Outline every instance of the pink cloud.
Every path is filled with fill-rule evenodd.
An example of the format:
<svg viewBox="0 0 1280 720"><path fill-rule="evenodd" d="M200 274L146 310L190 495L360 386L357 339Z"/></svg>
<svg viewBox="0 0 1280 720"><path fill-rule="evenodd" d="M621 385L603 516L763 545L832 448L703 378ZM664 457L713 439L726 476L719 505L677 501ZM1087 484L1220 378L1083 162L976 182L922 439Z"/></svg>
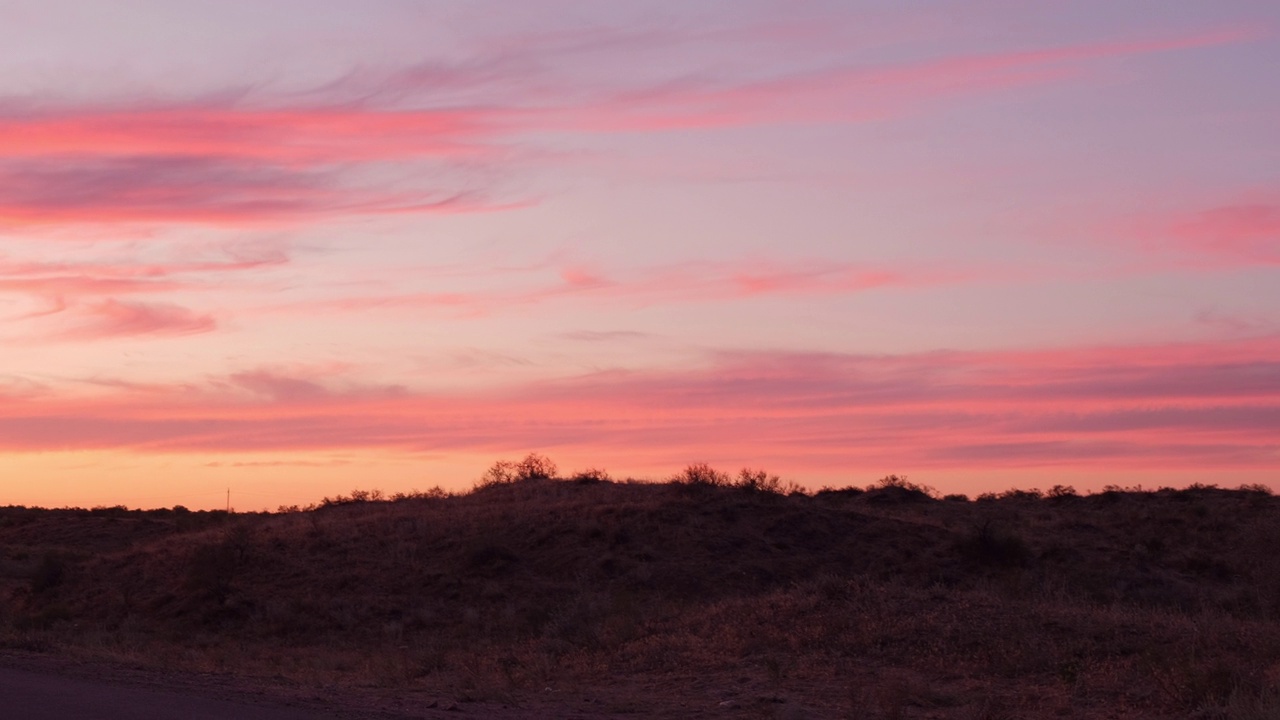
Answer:
<svg viewBox="0 0 1280 720"><path fill-rule="evenodd" d="M278 401L291 401L321 398L329 394L328 390L321 384L315 381L301 378L285 376L270 372L260 370L251 372L238 373L231 375L228 379L231 384L248 390L255 394Z"/></svg>
<svg viewBox="0 0 1280 720"><path fill-rule="evenodd" d="M12 404L16 407L16 403L28 399L50 394L51 390L46 383L27 378L11 377L0 375L0 400L5 404Z"/></svg>
<svg viewBox="0 0 1280 720"><path fill-rule="evenodd" d="M321 301L319 305L329 310L362 311L373 309L434 309L465 317L481 316L553 302L580 299L643 306L658 304L731 300L765 296L843 295L891 287L927 287L964 281L978 274L973 271L954 270L942 271L929 268L889 269L838 261L814 261L799 263L755 261L751 262L695 262L677 266L652 268L613 275L576 265L559 269L559 281L525 289L470 292L435 292L346 298ZM285 309L315 311L316 303Z"/></svg>
<svg viewBox="0 0 1280 720"><path fill-rule="evenodd" d="M196 286L193 276L215 273L230 273L247 271L284 263L288 258L278 253L257 258L245 258L228 261L178 261L166 263L140 262L133 264L124 261L71 263L65 262L8 262L0 259L0 293L18 293L57 298L165 292Z"/></svg>
<svg viewBox="0 0 1280 720"><path fill-rule="evenodd" d="M694 457L726 457L738 462L779 462L787 472L824 471L869 464L903 469L1011 467L1200 468L1277 468L1280 464L1275 429L1280 426L1280 339L1262 338L1227 346L1224 360L1214 357L1219 345L1148 346L993 353L935 353L883 356L742 352L714 354L705 366L683 370L610 372L486 391L437 393L343 383L333 372L246 372L200 385L132 391L124 387L93 398L46 397L0 408L0 446L13 451L62 447L184 451L387 449L405 452L509 452L523 448L567 449L600 457L663 457L676 464Z"/></svg>
<svg viewBox="0 0 1280 720"><path fill-rule="evenodd" d="M327 384L336 375L340 376L345 368L296 368L293 373L262 369L231 374L225 381L225 386L247 390L253 397L283 404L298 404L343 402L349 399L366 400L399 396L404 393L403 387L396 385L369 386L363 385L335 388Z"/></svg>
<svg viewBox="0 0 1280 720"><path fill-rule="evenodd" d="M914 276L908 273L883 269L863 268L841 263L821 263L807 267L785 268L762 266L745 268L733 274L732 281L744 296L783 294L836 294L856 292L883 287L932 284L941 280L940 274L922 272Z"/></svg>
<svg viewBox="0 0 1280 720"><path fill-rule="evenodd" d="M53 336L58 339L79 341L130 336L177 336L203 333L213 331L218 325L211 315L200 314L179 306L167 304L125 302L109 299L80 307L74 315L78 324Z"/></svg>
<svg viewBox="0 0 1280 720"><path fill-rule="evenodd" d="M898 114L924 101L1051 81L1080 72L1101 59L1241 42L1256 36L1246 31L1226 30L1170 39L1091 44L999 54L950 57L878 67L838 67L765 79L680 77L640 82L630 89L558 80L534 73L537 48L514 53L530 62L512 62L509 48L490 61L457 67L419 66L376 78L360 72L312 92L273 101L125 102L99 107L9 107L0 116L0 222L12 225L175 222L233 225L314 221L337 215L422 212L474 212L520 206L528 200L503 199L502 185L521 153L529 154L532 134L550 132L625 132L797 122L846 122ZM380 170L403 166L431 169L412 182L377 179ZM594 43L560 39L540 48L542 52L593 52ZM626 42L658 42L660 38L627 35ZM486 179L477 179L475 168L489 168Z"/></svg>
<svg viewBox="0 0 1280 720"><path fill-rule="evenodd" d="M127 302L119 300L120 296L162 294L205 287L216 275L244 273L285 263L288 257L269 243L252 254L234 246L213 249L222 259L193 257L162 262L150 261L130 263L126 256L68 262L19 261L0 258L0 295L27 296L38 304L37 308L17 313L15 319L31 321L50 317L54 329L37 330L28 335L28 340L45 341L87 340L126 335L183 335L213 330L217 325L210 316L198 314L171 304ZM215 287L226 288L226 281L221 281Z"/></svg>
<svg viewBox="0 0 1280 720"><path fill-rule="evenodd" d="M486 204L465 190L400 190L351 186L328 170L282 168L234 159L150 156L7 163L0 166L0 223L15 225L40 225L78 223L188 222L221 225L242 225L319 219L336 215L469 210L481 210Z"/></svg>
<svg viewBox="0 0 1280 720"><path fill-rule="evenodd" d="M78 108L0 116L0 156L11 158L81 158L107 155L119 158L239 158L289 168L423 156L438 157L481 153L504 125L504 114L496 111L468 110L396 111L345 106L268 109L212 104L139 106L135 108Z"/></svg>
<svg viewBox="0 0 1280 720"><path fill-rule="evenodd" d="M899 114L924 101L1058 81L1084 73L1090 63L1103 59L1224 45L1256 39L1261 34L1251 30L1230 28L1186 36L1154 40L1089 44L997 54L958 56L880 67L843 67L743 83L717 83L687 79L618 95L597 107L582 109L585 129L646 131L788 122L871 121Z"/></svg>
<svg viewBox="0 0 1280 720"><path fill-rule="evenodd" d="M71 277L110 280L155 280L177 276L201 273L239 272L285 264L290 260L280 243L256 239L250 245L240 241L179 249L178 254L183 256L160 261L132 258L104 257L74 261L24 260L0 256L0 278L19 280L32 278Z"/></svg>
<svg viewBox="0 0 1280 720"><path fill-rule="evenodd" d="M1192 250L1226 260L1249 263L1280 264L1280 205L1260 203L1224 206L1208 210L1174 223L1170 230L1173 237Z"/></svg>
<svg viewBox="0 0 1280 720"><path fill-rule="evenodd" d="M0 273L0 293L11 292L58 298L69 296L132 294L169 291L181 287L178 283L167 281L143 278L117 277L98 277L83 275L54 275L22 278L4 277Z"/></svg>

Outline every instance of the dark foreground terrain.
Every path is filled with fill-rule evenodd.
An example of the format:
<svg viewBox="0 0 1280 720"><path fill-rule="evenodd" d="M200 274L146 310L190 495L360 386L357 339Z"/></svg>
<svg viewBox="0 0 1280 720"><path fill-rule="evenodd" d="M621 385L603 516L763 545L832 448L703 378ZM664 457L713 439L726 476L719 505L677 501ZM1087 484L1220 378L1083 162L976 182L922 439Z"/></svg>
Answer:
<svg viewBox="0 0 1280 720"><path fill-rule="evenodd" d="M168 720L178 718L190 720L319 720L323 716L313 711L276 705L230 701L173 689L148 687L27 670L19 670L0 666L0 695L3 699L5 716L27 720Z"/></svg>
<svg viewBox="0 0 1280 720"><path fill-rule="evenodd" d="M763 473L733 479L693 466L670 484L619 483L592 474L562 481L504 470L465 495L423 494L386 501L366 492L327 501L317 508L266 514L207 512L0 508L0 666L72 663L78 674L142 673L149 682L222 686L222 698L243 697L245 687L346 716L441 717L461 713L479 717L1040 718L1044 717L1280 719L1280 501L1261 488L1112 491L1080 497L1062 487L1048 494L1017 492L975 500L937 497L895 477L867 489L791 493Z"/></svg>

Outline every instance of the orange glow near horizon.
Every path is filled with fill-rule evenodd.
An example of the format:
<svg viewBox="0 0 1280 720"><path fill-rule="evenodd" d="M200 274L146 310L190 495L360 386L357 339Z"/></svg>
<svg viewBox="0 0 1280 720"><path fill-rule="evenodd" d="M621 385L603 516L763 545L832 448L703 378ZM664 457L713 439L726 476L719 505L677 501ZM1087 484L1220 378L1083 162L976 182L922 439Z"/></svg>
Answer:
<svg viewBox="0 0 1280 720"><path fill-rule="evenodd" d="M203 468L193 477L238 476L267 485L280 504L304 504L315 489L361 469L381 473L369 480L395 490L409 489L409 478L430 476L447 489L465 487L492 461L526 448L631 475L664 478L687 462L706 461L731 469L746 466L784 470L805 486L866 484L880 475L911 470L937 476L942 491L974 493L993 490L980 477L1019 468L1026 479L1071 477L1084 486L1099 487L1133 474L1174 473L1181 477L1243 478L1241 482L1265 481L1276 457L1274 426L1280 416L1280 388L1274 386L1273 340L1216 347L1222 362L1205 362L1209 348L1167 346L1071 350L1058 353L955 353L878 357L765 353L730 355L695 371L596 374L464 394L415 392L402 387L332 388L326 378L247 372L193 386L120 388L79 398L13 397L0 414L0 451L34 454L70 449L110 455L123 468L139 463L150 469L132 481L140 488L160 487L159 467ZM152 497L150 489L125 491L121 498ZM287 459L219 461L219 455ZM169 458L160 466L147 460L151 454Z"/></svg>

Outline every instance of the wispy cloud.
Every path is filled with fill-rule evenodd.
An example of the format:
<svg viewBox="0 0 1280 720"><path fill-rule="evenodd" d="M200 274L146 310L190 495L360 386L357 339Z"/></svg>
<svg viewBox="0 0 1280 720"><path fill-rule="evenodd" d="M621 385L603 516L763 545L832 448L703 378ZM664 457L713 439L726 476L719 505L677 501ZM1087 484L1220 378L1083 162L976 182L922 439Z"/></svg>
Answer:
<svg viewBox="0 0 1280 720"><path fill-rule="evenodd" d="M647 333L637 331L619 330L603 331L582 330L562 333L559 338L576 342L601 343L624 341L637 341L647 339L651 336Z"/></svg>
<svg viewBox="0 0 1280 720"><path fill-rule="evenodd" d="M5 277L0 273L0 293L24 293L43 297L61 299L70 296L95 296L161 292L176 289L180 285L172 281L139 277L107 277L79 274L53 274L28 277Z"/></svg>
<svg viewBox="0 0 1280 720"><path fill-rule="evenodd" d="M82 250L80 261L42 261L0 257L0 297L15 296L26 300L29 307L10 316L10 321L27 321L30 328L24 341L44 342L87 341L126 336L179 336L213 331L218 325L213 317L163 300L168 294L227 287L226 275L241 275L287 263L289 257L277 246L265 241L259 247L245 248L236 242L227 245L180 250L176 253L185 257L139 259L137 250L119 249L101 255ZM149 296L147 303L121 297Z"/></svg>
<svg viewBox="0 0 1280 720"><path fill-rule="evenodd" d="M80 306L73 314L71 327L53 335L51 339L83 341L117 337L140 336L177 336L203 333L213 331L217 326L217 322L211 315L198 313L180 306L169 304L126 302L111 299Z"/></svg>
<svg viewBox="0 0 1280 720"><path fill-rule="evenodd" d="M1232 44L1256 39L1261 35L1254 30L1231 28L1162 39L1086 44L981 55L960 55L894 65L837 67L739 83L685 78L620 94L597 106L581 111L583 129L645 131L790 122L842 122L874 120L902 114L927 101L988 93L1009 88L1043 84L1078 76L1088 70L1090 63L1113 58Z"/></svg>
<svg viewBox="0 0 1280 720"><path fill-rule="evenodd" d="M282 109L245 107L232 100L170 104L139 99L130 107L81 107L21 110L15 106L0 114L0 156L11 158L79 158L107 156L123 158L234 158L260 161L275 167L300 167L423 156L453 156L487 151L487 142L498 136L505 116L502 111L447 109L413 111L342 105L319 105Z"/></svg>
<svg viewBox="0 0 1280 720"><path fill-rule="evenodd" d="M986 55L960 55L891 65L826 67L772 77L711 76L673 72L665 79L633 78L613 87L556 75L555 63L537 63L538 53L571 54L586 61L601 49L599 36L584 43L557 37L534 39L531 47L495 50L493 57L452 64L428 63L387 72L356 72L310 92L272 97L216 96L199 100L120 98L116 103L85 107L51 101L0 106L0 223L31 225L78 223L165 223L248 224L272 222L313 222L338 215L407 212L472 212L517 206L530 200L502 189L518 159L536 156L534 134L552 132L610 133L803 122L849 122L900 114L924 101L1047 82L1075 74L1104 59L1241 42L1256 36L1252 32L1229 29L1166 39L1089 44ZM625 33L618 42L661 42L650 34Z"/></svg>
<svg viewBox="0 0 1280 720"><path fill-rule="evenodd" d="M404 387L397 385L348 385L338 388L331 386L334 374L341 376L343 369L339 367L326 369L304 368L294 369L293 374L273 369L260 369L233 374L215 384L248 391L253 397L283 404L304 404L316 402L344 402L350 399L366 400L397 397L405 393Z"/></svg>
<svg viewBox="0 0 1280 720"><path fill-rule="evenodd" d="M733 454L787 459L789 467L834 470L850 464L892 462L902 468L1072 466L1214 467L1274 467L1279 460L1274 430L1280 420L1280 338L1236 342L1221 360L1212 357L1219 346L1143 346L1031 352L939 353L893 356L734 352L712 355L705 366L683 370L610 372L483 391L437 394L344 382L331 372L247 371L192 387L158 388L139 394L123 391L91 399L52 398L0 408L0 444L14 451L54 447L121 447L193 451L384 449L504 452L527 447L590 449L602 456L641 452L678 458Z"/></svg>
<svg viewBox="0 0 1280 720"><path fill-rule="evenodd" d="M479 291L444 291L349 297L318 302L324 309L357 312L379 309L431 309L461 317L481 316L554 302L575 300L606 301L632 306L748 299L767 296L843 295L896 287L926 287L962 282L977 275L979 271L941 270L927 267L902 269L875 267L840 261L790 262L757 260L745 262L704 261L612 273L581 265L560 266L555 280L538 279L536 285L526 279L524 289ZM286 307L285 309L315 311L317 303ZM529 275L545 275L544 268L531 268Z"/></svg>
<svg viewBox="0 0 1280 720"><path fill-rule="evenodd" d="M124 158L84 158L73 160L11 162L0 165L0 223L15 225L43 225L73 223L163 223L184 222L233 225L307 221L312 222L342 214L359 214L475 210L485 204L470 192L452 188L440 192L423 189L365 188L350 185L331 170L281 167L221 158L139 156Z"/></svg>
<svg viewBox="0 0 1280 720"><path fill-rule="evenodd" d="M1216 207L1175 222L1169 230L1170 234L1186 248L1225 262L1253 264L1280 264L1280 204L1255 203Z"/></svg>

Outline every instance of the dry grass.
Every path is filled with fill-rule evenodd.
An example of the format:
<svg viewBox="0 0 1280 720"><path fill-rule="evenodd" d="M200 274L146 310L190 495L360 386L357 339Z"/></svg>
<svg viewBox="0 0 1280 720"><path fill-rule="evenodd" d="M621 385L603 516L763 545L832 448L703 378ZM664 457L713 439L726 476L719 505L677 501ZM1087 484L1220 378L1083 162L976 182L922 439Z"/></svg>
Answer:
<svg viewBox="0 0 1280 720"><path fill-rule="evenodd" d="M1016 493L974 501L934 499L930 491L893 477L869 489L800 494L764 473L744 472L736 479L698 465L664 485L614 482L598 471L559 481L512 464L471 493L379 500L370 492L305 511L266 514L0 509L0 641L11 647L329 687L365 686L511 704L594 702L600 712L737 714L758 717L943 718L1121 717L1280 718L1280 501L1259 490L1111 491L1096 495Z"/></svg>

